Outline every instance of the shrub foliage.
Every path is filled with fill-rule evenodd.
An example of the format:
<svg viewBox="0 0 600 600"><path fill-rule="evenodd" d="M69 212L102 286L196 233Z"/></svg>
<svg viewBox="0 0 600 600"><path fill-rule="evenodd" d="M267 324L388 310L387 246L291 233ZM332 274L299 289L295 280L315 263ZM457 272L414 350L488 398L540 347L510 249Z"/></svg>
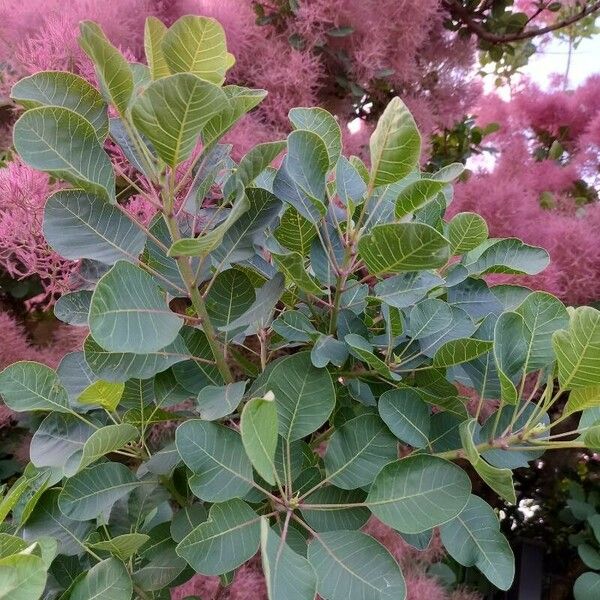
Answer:
<svg viewBox="0 0 600 600"><path fill-rule="evenodd" d="M259 551L271 600L397 600L405 597L405 582L399 566L385 548L360 529L372 515L399 532L410 544L423 549L437 527L448 553L463 566L476 566L497 588L508 589L514 574L513 555L491 507L472 493L469 469L505 500L515 501L512 473L551 448L600 447L600 312L592 308L567 309L554 296L510 285L487 287L487 273L536 274L548 266L547 252L514 239L489 239L484 219L466 212L443 220L461 164L425 174L419 172L420 136L410 113L398 97L384 111L370 141L370 169L356 157L343 157L337 120L320 108L295 108L289 115L294 130L285 141L258 144L236 164L220 138L263 99L266 92L223 83L234 58L228 53L222 28L213 19L187 16L167 28L151 18L146 27L147 65L127 62L94 22L82 22L80 44L96 65L98 89L71 73L40 72L16 84L13 97L26 109L14 127L14 144L23 161L65 183L47 202L43 228L47 241L60 255L85 264L85 284L60 299L54 311L63 322L90 328L83 352L69 353L56 370L36 362L17 362L0 373L0 392L8 408L29 414L35 430L30 447L31 464L0 500L0 595L12 599L169 598L169 589L196 574L220 575L225 586L235 570ZM133 189L157 210L150 224L143 224L122 206ZM121 148L130 165L116 176L105 150L107 139ZM551 428L575 412L583 412L577 431L555 434ZM564 414L551 424L548 409L568 391ZM471 412L456 383L475 389L479 398ZM283 153L279 168L270 166Z"/></svg>

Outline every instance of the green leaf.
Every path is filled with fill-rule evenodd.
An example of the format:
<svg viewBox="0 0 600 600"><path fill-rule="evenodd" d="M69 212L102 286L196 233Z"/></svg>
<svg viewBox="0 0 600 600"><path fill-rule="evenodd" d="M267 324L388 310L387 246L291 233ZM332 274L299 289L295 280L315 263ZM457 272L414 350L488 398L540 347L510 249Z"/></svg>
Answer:
<svg viewBox="0 0 600 600"><path fill-rule="evenodd" d="M113 46L109 42L100 27L92 21L82 21L80 25L80 33L79 44L92 60L96 68L96 72L101 86L121 115L125 117L134 89L133 75L129 65L120 52Z"/></svg>
<svg viewBox="0 0 600 600"><path fill-rule="evenodd" d="M87 538L92 529L92 524L88 522L73 520L65 516L60 510L58 505L59 489L50 489L44 493L22 530L23 539L33 542L44 536L50 537L58 541L58 553L70 556L81 554L84 550L83 540Z"/></svg>
<svg viewBox="0 0 600 600"><path fill-rule="evenodd" d="M108 264L114 264L119 258L135 263L144 249L146 235L134 221L114 206L106 203L103 199L93 194L87 193L82 190L61 190L50 196L45 206L44 213L43 233L48 243L63 257L75 260L86 258L95 260Z"/></svg>
<svg viewBox="0 0 600 600"><path fill-rule="evenodd" d="M461 339L451 340L442 345L435 353L433 364L436 367L448 367L470 361L487 352L494 346L492 341L469 338L459 338Z"/></svg>
<svg viewBox="0 0 600 600"><path fill-rule="evenodd" d="M325 467L328 481L335 486L345 489L352 489L365 486L371 483L383 466L397 458L397 442L387 429L384 424L376 415L366 414L350 420L335 430L330 439L324 459Z"/></svg>
<svg viewBox="0 0 600 600"><path fill-rule="evenodd" d="M276 141L258 144L248 151L240 161L235 171L226 182L223 191L224 197L228 197L236 188L240 184L247 188L274 160L286 147L286 141Z"/></svg>
<svg viewBox="0 0 600 600"><path fill-rule="evenodd" d="M79 521L94 519L112 507L116 501L125 496L141 484L126 466L120 463L106 462L86 468L67 480L60 494L58 501L60 510L67 518Z"/></svg>
<svg viewBox="0 0 600 600"><path fill-rule="evenodd" d="M340 127L336 119L327 111L318 107L312 108L292 108L289 112L289 118L295 130L306 130L316 134L322 139L327 149L327 153L329 157L329 171L335 166L341 154L342 149L341 132Z"/></svg>
<svg viewBox="0 0 600 600"><path fill-rule="evenodd" d="M117 536L110 539L90 544L88 544L91 549L109 552L116 557L124 561L134 556L137 552L151 537L141 533L130 533Z"/></svg>
<svg viewBox="0 0 600 600"><path fill-rule="evenodd" d="M524 369L528 372L548 367L555 359L555 354L552 345L552 336L555 331L567 328L569 324L569 316L567 310L560 300L554 296L545 292L534 292L529 294L515 311L522 316L527 334L527 356Z"/></svg>
<svg viewBox="0 0 600 600"><path fill-rule="evenodd" d="M212 421L220 419L234 412L242 400L247 382L243 381L220 386L206 386L201 389L197 397L197 404L201 419L207 421Z"/></svg>
<svg viewBox="0 0 600 600"><path fill-rule="evenodd" d="M305 498L306 505L314 504L319 505L320 509L301 508L302 515L309 526L317 531L358 530L364 526L370 517L370 510L363 505L367 493L362 490L346 490L330 485L318 489ZM343 508L336 508L335 505L350 505ZM332 509L328 507L331 503Z"/></svg>
<svg viewBox="0 0 600 600"><path fill-rule="evenodd" d="M597 570L600 569L600 553L594 548L590 545L586 543L582 543L577 546L579 556L585 565L589 568Z"/></svg>
<svg viewBox="0 0 600 600"><path fill-rule="evenodd" d="M36 600L42 596L46 583L47 576L45 564L42 558L31 553L32 547L17 554L0 559L0 598L4 600Z"/></svg>
<svg viewBox="0 0 600 600"><path fill-rule="evenodd" d="M600 386L592 386L585 388L577 388L571 391L564 408L563 414L566 415L596 407L600 407Z"/></svg>
<svg viewBox="0 0 600 600"><path fill-rule="evenodd" d="M175 542L179 543L195 528L202 523L207 521L208 517L207 511L204 505L200 503L195 503L190 506L186 506L177 511L174 516L170 526L170 530L171 536Z"/></svg>
<svg viewBox="0 0 600 600"><path fill-rule="evenodd" d="M315 225L326 212L324 202L326 177L329 167L329 157L326 146L321 137L314 133L304 130L295 130L288 137L288 153L275 177L273 184L273 193L281 200L291 205L305 218Z"/></svg>
<svg viewBox="0 0 600 600"><path fill-rule="evenodd" d="M274 459L278 441L278 432L277 411L273 397L267 394L264 398L254 398L247 402L242 412L240 422L240 430L242 442L247 455L258 474L271 485L275 485L275 473Z"/></svg>
<svg viewBox="0 0 600 600"><path fill-rule="evenodd" d="M267 94L266 90L245 88L235 85L229 85L222 88L228 101L224 105L219 113L212 117L205 127L202 133L203 144L207 146L214 143L226 133L248 112L258 105L265 98Z"/></svg>
<svg viewBox="0 0 600 600"><path fill-rule="evenodd" d="M168 28L156 17L150 16L146 18L144 34L144 46L146 58L152 79L155 80L169 76L171 72L163 54L162 43Z"/></svg>
<svg viewBox="0 0 600 600"><path fill-rule="evenodd" d="M322 290L315 279L307 271L304 264L304 259L302 255L296 252L291 252L288 254L278 254L272 253L273 260L283 274L294 284L300 289L306 292L319 296L323 294Z"/></svg>
<svg viewBox="0 0 600 600"><path fill-rule="evenodd" d="M468 259L469 255L465 257L467 268L470 274L484 274L493 273L534 275L544 270L548 265L550 260L547 251L542 248L528 245L515 238L489 240L489 244L473 262Z"/></svg>
<svg viewBox="0 0 600 600"><path fill-rule="evenodd" d="M177 336L173 343L152 353L138 354L133 352L125 353L115 353L105 350L98 345L92 337L88 336L84 342L85 360L91 370L97 377L110 381L123 382L133 378L147 379L177 363L190 358L191 353L187 348L181 336Z"/></svg>
<svg viewBox="0 0 600 600"><path fill-rule="evenodd" d="M190 73L178 73L153 82L136 99L132 108L132 116L134 124L153 144L158 155L169 165L174 167L189 158L196 145L201 132L206 123L221 110L227 99L223 91L217 86L201 79Z"/></svg>
<svg viewBox="0 0 600 600"><path fill-rule="evenodd" d="M389 378L394 378L394 376L384 361L374 354L373 346L361 336L353 333L345 335L344 340L347 345L353 354L383 376Z"/></svg>
<svg viewBox="0 0 600 600"><path fill-rule="evenodd" d="M8 407L17 412L40 411L51 411L67 413L72 412L69 403L67 393L60 383L56 372L45 365L30 361L23 361L14 363L3 370L0 374L0 394Z"/></svg>
<svg viewBox="0 0 600 600"><path fill-rule="evenodd" d="M299 311L284 311L272 324L273 330L286 340L293 342L310 342L318 333L308 317L303 313Z"/></svg>
<svg viewBox="0 0 600 600"><path fill-rule="evenodd" d="M84 405L91 405L100 406L111 412L115 411L122 397L125 387L124 383L114 383L102 380L98 380L89 385L77 398L77 402Z"/></svg>
<svg viewBox="0 0 600 600"><path fill-rule="evenodd" d="M198 237L194 238L184 238L176 241L169 249L168 256L194 256L205 257L220 245L225 235L241 217L245 213L249 210L250 204L246 196L243 191L238 197L227 217L220 225Z"/></svg>
<svg viewBox="0 0 600 600"><path fill-rule="evenodd" d="M90 436L85 442L81 451L74 455L64 468L67 477L73 475L82 469L92 464L105 455L120 449L124 447L127 443L131 442L138 438L139 434L137 428L130 424L124 423L120 423L103 427L95 431Z"/></svg>
<svg viewBox="0 0 600 600"><path fill-rule="evenodd" d="M280 435L289 441L293 441L305 437L320 427L329 417L335 405L335 394L332 379L327 370L315 368L312 364L309 352L300 352L280 359L272 363L259 377L252 386L250 393L255 397L263 397L268 391L272 391L275 397Z"/></svg>
<svg viewBox="0 0 600 600"><path fill-rule="evenodd" d="M444 283L443 279L434 273L418 272L408 273L392 276L376 284L374 288L376 296L383 302L395 308L408 308L426 296L428 292Z"/></svg>
<svg viewBox="0 0 600 600"><path fill-rule="evenodd" d="M590 307L578 307L571 312L568 330L561 330L553 333L553 345L557 356L559 381L563 389L572 389L600 385L600 311Z"/></svg>
<svg viewBox="0 0 600 600"><path fill-rule="evenodd" d="M579 576L575 582L573 590L575 600L595 600L600 592L600 574L592 572L586 572Z"/></svg>
<svg viewBox="0 0 600 600"><path fill-rule="evenodd" d="M224 82L226 70L232 66L231 57L227 51L225 34L221 25L215 19L191 15L186 15L177 20L164 35L162 42L162 51L166 62L173 73L191 73L204 80L220 85Z"/></svg>
<svg viewBox="0 0 600 600"><path fill-rule="evenodd" d="M406 106L398 97L394 97L387 106L379 119L377 126L370 140L371 172L369 185L371 189L381 185L393 183L405 177L418 166L421 146L421 139L415 121Z"/></svg>
<svg viewBox="0 0 600 600"><path fill-rule="evenodd" d="M34 434L30 446L30 459L33 465L39 468L44 467L62 467L67 468L73 458L78 463L85 441L91 436L94 431L93 427L83 422L75 416L68 414L53 412L44 419Z"/></svg>
<svg viewBox="0 0 600 600"><path fill-rule="evenodd" d="M198 420L189 420L179 426L176 432L176 444L178 452L186 464L194 473L189 483L194 494L205 501L214 502L222 502L230 499L243 497L251 490L253 481L251 464L245 453L240 434L222 425Z"/></svg>
<svg viewBox="0 0 600 600"><path fill-rule="evenodd" d="M63 294L57 301L54 306L54 314L59 320L74 326L87 326L89 308L92 292L87 290L82 290Z"/></svg>
<svg viewBox="0 0 600 600"><path fill-rule="evenodd" d="M371 537L359 531L333 531L321 533L309 543L308 559L317 576L317 590L320 596L329 600L404 600L407 592L403 576L397 563L384 546Z"/></svg>
<svg viewBox="0 0 600 600"><path fill-rule="evenodd" d="M71 591L69 596L69 600L88 600L98 598L110 598L110 600L130 600L133 593L133 585L129 574L124 564L115 558L109 558L94 565L90 570L85 573L84 577L76 582Z"/></svg>
<svg viewBox="0 0 600 600"><path fill-rule="evenodd" d="M378 406L379 414L390 430L398 439L417 448L422 448L428 445L431 425L431 417L429 408L416 391L410 388L400 388L387 391L380 396Z"/></svg>
<svg viewBox="0 0 600 600"><path fill-rule="evenodd" d="M338 367L342 367L348 359L349 353L345 343L340 341L329 335L325 335L321 334L315 342L311 352L311 361L314 366L320 368L326 367L329 362Z"/></svg>
<svg viewBox="0 0 600 600"><path fill-rule="evenodd" d="M185 559L196 572L206 575L218 575L229 572L245 562L255 554L259 546L260 540L260 517L244 502L238 498L219 504L215 504L211 507L208 520L197 527L177 545L177 554Z"/></svg>
<svg viewBox="0 0 600 600"><path fill-rule="evenodd" d="M270 528L268 520L263 517L260 524L261 532L261 547L262 565L267 587L268 600L288 600L292 598L296 600L314 600L316 593L316 576L309 562L302 556L298 554L288 546L285 539L281 539L277 533Z"/></svg>
<svg viewBox="0 0 600 600"><path fill-rule="evenodd" d="M367 186L361 174L354 164L344 156L340 156L336 168L336 190L339 197L345 206L357 205L361 203L364 195L367 189Z"/></svg>
<svg viewBox="0 0 600 600"><path fill-rule="evenodd" d="M476 566L487 578L493 585L503 590L509 589L512 584L515 570L513 553L505 537L500 531L498 519L490 506L477 496L470 496L467 506L456 518L441 526L440 530L443 544L450 555L458 562L464 566Z"/></svg>
<svg viewBox="0 0 600 600"><path fill-rule="evenodd" d="M413 213L424 206L438 195L443 189L446 184L443 182L430 179L418 179L402 189L396 200L395 207L395 217L399 219Z"/></svg>
<svg viewBox="0 0 600 600"><path fill-rule="evenodd" d="M467 457L475 470L485 483L506 501L515 505L517 501L511 469L505 468L500 468L489 465L480 455L475 445L474 438L478 427L478 423L476 419L472 418L462 422L459 428L461 441Z"/></svg>
<svg viewBox="0 0 600 600"><path fill-rule="evenodd" d="M273 233L276 240L285 247L290 250L303 256L308 256L313 239L317 236L317 231L314 225L307 219L302 216L297 210L290 206L285 211L282 216L279 224Z"/></svg>
<svg viewBox="0 0 600 600"><path fill-rule="evenodd" d="M28 109L43 106L56 106L69 109L77 113L87 120L93 126L100 141L104 140L108 134L108 125L107 106L99 92L84 79L72 73L52 71L41 71L22 79L14 85L11 91L11 96L14 100Z"/></svg>
<svg viewBox="0 0 600 600"><path fill-rule="evenodd" d="M525 323L523 317L515 312L504 312L497 320L494 331L494 355L501 387L502 399L507 403L513 405L518 402L518 392L514 382L517 375L522 372L527 355L527 343L525 337Z"/></svg>
<svg viewBox="0 0 600 600"><path fill-rule="evenodd" d="M115 177L111 163L96 135L96 131L89 121L69 109L55 106L46 106L29 110L23 114L15 124L13 134L15 147L23 161L35 169L49 173L58 179L62 179L113 202L115 198Z"/></svg>
<svg viewBox="0 0 600 600"><path fill-rule="evenodd" d="M488 228L484 218L477 214L468 212L456 214L448 224L447 235L450 242L451 251L452 255L460 255L472 250L484 242L488 236Z"/></svg>
<svg viewBox="0 0 600 600"><path fill-rule="evenodd" d="M152 276L135 266L125 261L119 261L100 279L93 294L90 308L89 323L94 340L105 349L114 352L150 353L158 351L174 341L183 323L183 318L170 311L164 296L156 285Z"/></svg>
<svg viewBox="0 0 600 600"><path fill-rule="evenodd" d="M417 533L428 530L449 521L459 514L467 504L471 490L471 484L468 476L461 468L448 461L434 456L418 455L405 458L387 465L380 471L372 485L366 501L367 505L375 516L388 525L403 533Z"/></svg>
<svg viewBox="0 0 600 600"><path fill-rule="evenodd" d="M359 241L358 246L359 253L371 274L397 273L404 271L416 271L435 268L445 265L449 257L448 241L431 226L420 223L397 223L378 225L372 228L369 234L363 236Z"/></svg>

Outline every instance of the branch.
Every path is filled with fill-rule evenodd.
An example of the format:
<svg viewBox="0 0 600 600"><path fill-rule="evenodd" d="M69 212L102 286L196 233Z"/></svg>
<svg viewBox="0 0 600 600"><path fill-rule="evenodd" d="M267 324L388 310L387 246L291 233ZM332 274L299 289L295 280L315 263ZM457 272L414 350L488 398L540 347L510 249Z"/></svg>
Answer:
<svg viewBox="0 0 600 600"><path fill-rule="evenodd" d="M525 30L514 34L505 34L501 35L490 32L478 21L473 18L472 13L456 0L444 0L443 5L450 13L455 20L460 21L473 33L478 37L483 40L493 44L500 44L528 39L567 27L590 15L595 13L600 10L600 0L584 8L573 16L548 26L541 28Z"/></svg>

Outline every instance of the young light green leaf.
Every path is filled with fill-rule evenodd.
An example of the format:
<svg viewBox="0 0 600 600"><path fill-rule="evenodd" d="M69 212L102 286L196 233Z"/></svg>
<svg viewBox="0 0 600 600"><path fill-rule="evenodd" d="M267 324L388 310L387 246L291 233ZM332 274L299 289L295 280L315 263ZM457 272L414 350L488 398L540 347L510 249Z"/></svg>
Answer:
<svg viewBox="0 0 600 600"><path fill-rule="evenodd" d="M108 41L101 28L95 23L91 21L81 21L80 26L80 33L79 44L93 62L96 68L96 72L102 88L123 117L126 113L134 90L133 74L129 65L121 53Z"/></svg>
<svg viewBox="0 0 600 600"><path fill-rule="evenodd" d="M386 363L374 353L373 346L365 339L361 336L353 333L345 335L344 340L349 349L352 354L367 364L373 369L385 377L391 379L397 378L390 370Z"/></svg>
<svg viewBox="0 0 600 600"><path fill-rule="evenodd" d="M58 503L61 512L68 518L77 521L86 521L97 517L109 509L121 498L127 495L142 483L136 479L132 472L123 464L111 462L105 462L86 468L67 480L59 496Z"/></svg>
<svg viewBox="0 0 600 600"><path fill-rule="evenodd" d="M272 391L275 397L280 435L290 441L302 438L319 428L329 417L335 405L335 394L332 379L327 370L315 368L312 364L309 352L302 352L284 357L272 363L258 378L249 392L255 397L264 396L268 391Z"/></svg>
<svg viewBox="0 0 600 600"><path fill-rule="evenodd" d="M146 58L152 79L155 80L169 76L171 72L163 54L162 43L168 28L156 17L150 16L146 18L144 34L144 46Z"/></svg>
<svg viewBox="0 0 600 600"><path fill-rule="evenodd" d="M403 576L397 563L384 546L368 535L357 531L333 531L321 533L309 543L308 559L317 576L317 590L320 596L330 600L405 600L406 588Z"/></svg>
<svg viewBox="0 0 600 600"><path fill-rule="evenodd" d="M578 307L572 311L568 329L556 331L553 335L553 345L557 356L559 381L563 389L572 389L600 385L600 311L590 307Z"/></svg>
<svg viewBox="0 0 600 600"><path fill-rule="evenodd" d="M98 91L83 78L70 72L42 71L22 79L14 85L11 91L11 96L14 100L28 109L43 106L56 106L69 109L77 113L91 123L99 140L103 141L108 134L108 126L107 105Z"/></svg>
<svg viewBox="0 0 600 600"><path fill-rule="evenodd" d="M174 342L183 323L183 319L170 311L164 296L151 276L139 268L125 261L117 261L110 271L100 279L93 294L90 308L89 321L90 329L95 341L108 351L126 353L130 352L143 354L155 352Z"/></svg>
<svg viewBox="0 0 600 600"><path fill-rule="evenodd" d="M565 405L563 413L565 415L596 407L600 407L600 385L598 386L584 387L571 390L569 394L569 397Z"/></svg>
<svg viewBox="0 0 600 600"><path fill-rule="evenodd" d="M400 98L394 97L387 106L379 119L377 126L370 140L371 169L370 182L370 187L374 188L378 186L393 183L407 176L418 164L421 146L421 139L415 121L407 108Z"/></svg>
<svg viewBox="0 0 600 600"><path fill-rule="evenodd" d="M263 398L253 398L245 405L241 415L240 430L242 442L247 455L258 474L271 485L275 484L275 474L274 460L278 438L278 427L277 410L272 393L268 392Z"/></svg>
<svg viewBox="0 0 600 600"><path fill-rule="evenodd" d="M350 420L335 430L330 439L324 459L327 478L330 483L340 488L347 489L353 489L366 486L371 483L382 467L398 457L397 442L380 419L376 415L366 414Z"/></svg>
<svg viewBox="0 0 600 600"><path fill-rule="evenodd" d="M380 396L378 406L379 414L390 430L398 439L417 448L422 448L428 445L431 425L431 417L428 405L423 401L415 390L407 387L389 390Z"/></svg>
<svg viewBox="0 0 600 600"><path fill-rule="evenodd" d="M206 81L219 85L223 83L227 69L233 65L231 56L227 51L225 33L219 22L211 18L192 15L187 15L178 19L163 36L161 48L166 62L173 73L190 73Z"/></svg>
<svg viewBox="0 0 600 600"><path fill-rule="evenodd" d="M53 106L43 106L26 111L15 124L13 133L15 148L23 160L35 169L49 173L57 178L62 179L113 202L115 198L115 177L112 166L96 135L96 131L89 121L70 109Z"/></svg>
<svg viewBox="0 0 600 600"><path fill-rule="evenodd" d="M150 538L147 534L137 533L130 533L117 536L110 539L88 544L91 549L109 552L116 557L124 561L132 557Z"/></svg>
<svg viewBox="0 0 600 600"><path fill-rule="evenodd" d="M209 514L209 519L197 527L179 543L176 549L178 555L184 558L196 572L206 575L219 575L233 570L253 556L259 547L260 539L260 517L244 502L239 499L233 499L226 502L212 505Z"/></svg>
<svg viewBox="0 0 600 600"><path fill-rule="evenodd" d="M86 258L95 260L108 264L114 264L119 258L135 263L144 249L146 235L134 221L114 206L107 203L100 197L80 190L61 190L50 196L45 206L44 213L43 233L49 244L63 257L75 260Z"/></svg>
<svg viewBox="0 0 600 600"><path fill-rule="evenodd" d="M460 255L472 250L484 242L488 236L488 228L484 218L477 214L468 212L456 214L447 225L447 236L450 242L451 252L454 255Z"/></svg>
<svg viewBox="0 0 600 600"><path fill-rule="evenodd" d="M451 521L441 526L440 530L444 546L450 555L458 562L464 566L476 566L487 578L494 585L503 590L509 589L513 581L515 569L513 553L504 535L500 532L498 519L491 507L479 497L472 495L463 511Z"/></svg>
<svg viewBox="0 0 600 600"><path fill-rule="evenodd" d="M91 405L100 406L111 412L115 411L122 397L125 387L125 383L115 383L102 380L98 380L89 385L77 398L77 402L84 405Z"/></svg>
<svg viewBox="0 0 600 600"><path fill-rule="evenodd" d="M179 426L176 432L176 446L181 457L194 474L189 483L194 494L205 501L220 502L245 496L252 487L253 480L251 463L246 455L242 441L238 433L222 425L198 420L189 420Z"/></svg>
<svg viewBox="0 0 600 600"><path fill-rule="evenodd" d="M468 502L471 490L471 484L468 476L461 468L439 457L422 455L415 455L389 464L382 469L374 480L367 498L366 503L374 515L386 524L403 533L417 533L428 530L452 519L462 511Z"/></svg>
<svg viewBox="0 0 600 600"><path fill-rule="evenodd" d="M442 345L435 353L433 364L436 367L448 367L470 361L487 352L494 346L492 341L469 338L459 338L461 339L451 340Z"/></svg>
<svg viewBox="0 0 600 600"><path fill-rule="evenodd" d="M342 146L340 126L334 117L327 111L318 107L311 108L292 108L289 112L289 118L295 130L305 130L310 131L318 135L323 141L326 147L329 158L329 171L335 166L341 154Z"/></svg>
<svg viewBox="0 0 600 600"><path fill-rule="evenodd" d="M269 600L288 600L292 598L296 600L314 600L316 593L316 576L308 560L295 552L269 525L268 519L262 517L261 522L261 547L262 565L265 576Z"/></svg>
<svg viewBox="0 0 600 600"><path fill-rule="evenodd" d="M197 143L200 134L205 124L228 102L224 92L217 86L190 73L177 73L152 82L137 98L132 106L132 118L135 125L153 144L158 155L169 165L173 167L188 159Z"/></svg>
<svg viewBox="0 0 600 600"><path fill-rule="evenodd" d="M69 596L69 600L85 600L105 598L112 600L130 600L133 593L133 585L129 574L123 562L115 558L110 558L96 564L85 574L83 578L78 580L73 587Z"/></svg>
<svg viewBox="0 0 600 600"><path fill-rule="evenodd" d="M29 548L15 554L0 559L0 597L4 600L35 600L41 597L46 586L47 572L43 559L32 553L34 548Z"/></svg>
<svg viewBox="0 0 600 600"><path fill-rule="evenodd" d="M3 370L0 374L0 394L8 407L17 412L34 411L51 411L67 413L73 412L69 405L67 392L60 383L55 371L40 363L29 361L23 361L14 363Z"/></svg>
<svg viewBox="0 0 600 600"><path fill-rule="evenodd" d="M358 246L359 253L371 274L397 273L404 271L416 271L440 267L447 263L449 256L449 250L448 241L431 226L420 223L398 223L378 225L372 228L369 234L363 236L359 241Z"/></svg>

